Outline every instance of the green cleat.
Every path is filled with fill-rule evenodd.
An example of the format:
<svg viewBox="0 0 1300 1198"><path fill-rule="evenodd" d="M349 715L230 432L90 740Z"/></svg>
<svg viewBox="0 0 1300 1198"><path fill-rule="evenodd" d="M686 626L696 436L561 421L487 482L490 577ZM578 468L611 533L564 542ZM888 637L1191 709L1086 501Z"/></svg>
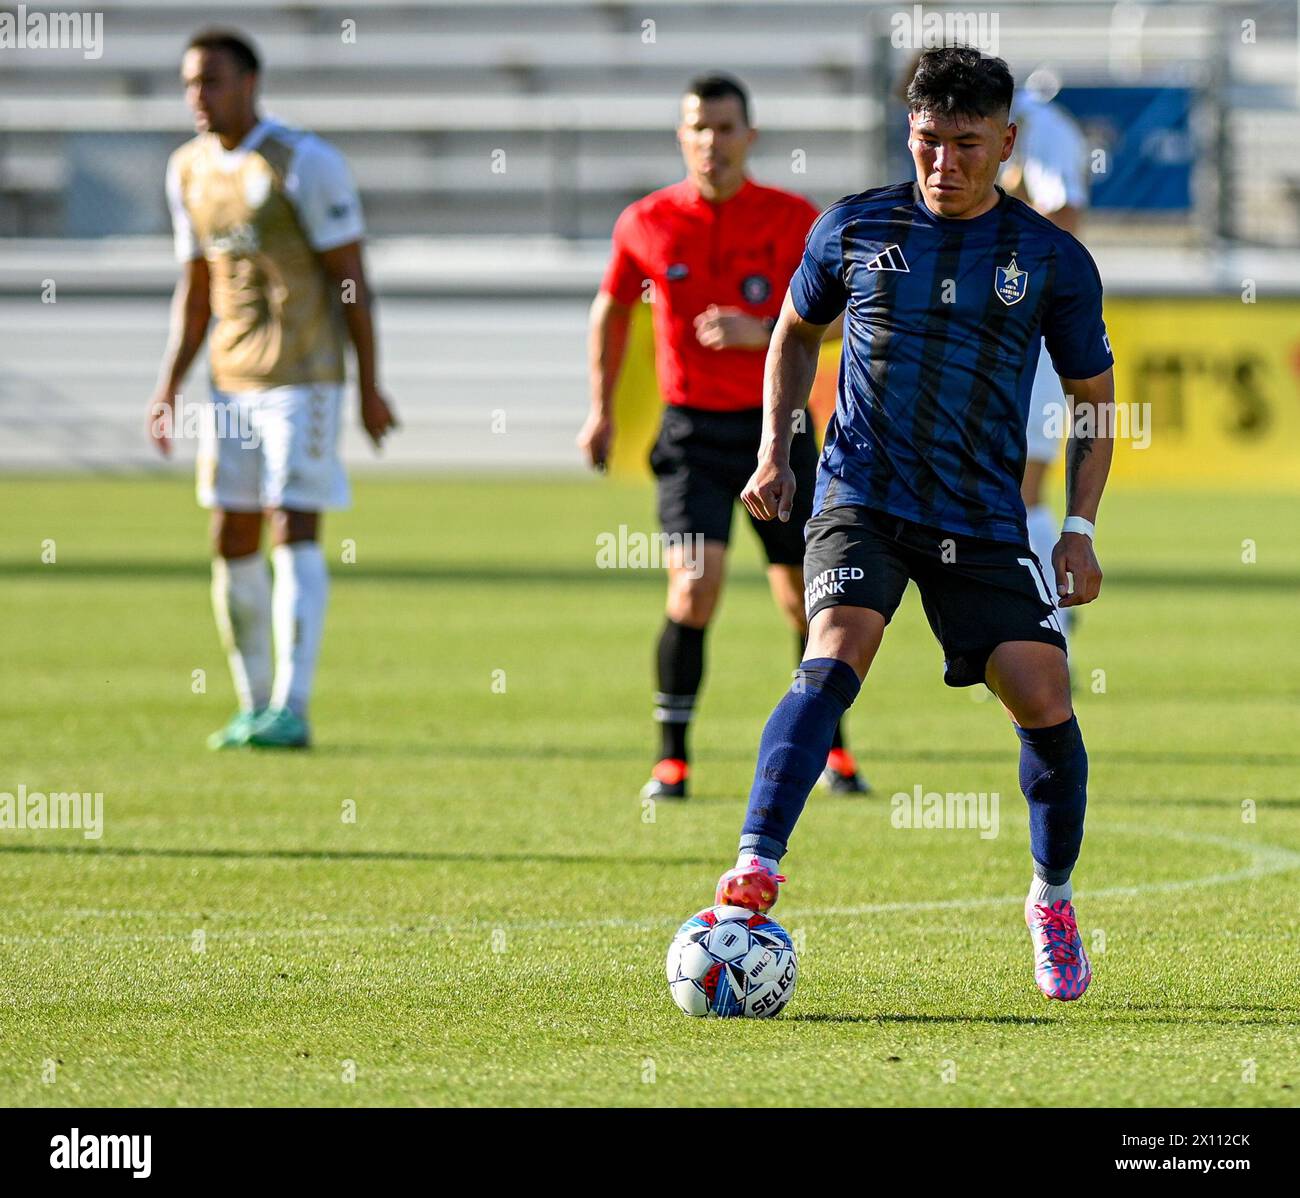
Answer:
<svg viewBox="0 0 1300 1198"><path fill-rule="evenodd" d="M207 739L207 748L216 751L231 748L246 747L248 743L248 736L254 724L264 713L266 709L260 709L255 711L241 711L235 714L222 729L210 735Z"/></svg>
<svg viewBox="0 0 1300 1198"><path fill-rule="evenodd" d="M248 731L246 744L259 748L305 748L310 746L310 735L307 722L288 708L269 708L262 712Z"/></svg>

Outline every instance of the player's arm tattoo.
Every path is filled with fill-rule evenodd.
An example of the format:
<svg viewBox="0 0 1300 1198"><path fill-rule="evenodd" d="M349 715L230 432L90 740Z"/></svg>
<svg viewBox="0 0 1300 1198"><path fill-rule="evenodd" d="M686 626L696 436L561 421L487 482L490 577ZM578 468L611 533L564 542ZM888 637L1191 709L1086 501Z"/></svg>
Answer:
<svg viewBox="0 0 1300 1198"><path fill-rule="evenodd" d="M1067 458L1067 498L1073 499L1079 471L1093 451L1095 439L1091 433L1074 431L1069 439Z"/></svg>
<svg viewBox="0 0 1300 1198"><path fill-rule="evenodd" d="M1108 474L1113 452L1113 424L1114 386L1113 371L1109 369L1103 374L1086 380L1063 380L1071 405L1070 435L1066 452L1066 494L1069 513L1094 520Z"/></svg>

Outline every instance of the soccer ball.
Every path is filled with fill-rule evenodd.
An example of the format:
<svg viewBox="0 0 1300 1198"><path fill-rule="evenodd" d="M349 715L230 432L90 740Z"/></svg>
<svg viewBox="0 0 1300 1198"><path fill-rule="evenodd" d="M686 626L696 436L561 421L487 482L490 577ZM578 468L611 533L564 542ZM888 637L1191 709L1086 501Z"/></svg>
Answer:
<svg viewBox="0 0 1300 1198"><path fill-rule="evenodd" d="M739 907L722 905L701 911L682 924L670 945L667 957L667 976L673 1001L689 1016L770 1017L780 1013L794 992L798 965L793 944L785 929L768 916Z"/></svg>

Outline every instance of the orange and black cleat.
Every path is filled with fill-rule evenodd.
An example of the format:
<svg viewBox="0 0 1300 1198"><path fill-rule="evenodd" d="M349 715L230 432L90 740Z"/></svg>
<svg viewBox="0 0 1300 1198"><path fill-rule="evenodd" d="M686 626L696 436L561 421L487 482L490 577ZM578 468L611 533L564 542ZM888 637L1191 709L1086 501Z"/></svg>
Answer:
<svg viewBox="0 0 1300 1198"><path fill-rule="evenodd" d="M828 755L826 766L821 776L821 782L831 793L846 795L852 794L865 795L871 793L871 788L858 772L856 762L852 754L844 749L832 749Z"/></svg>
<svg viewBox="0 0 1300 1198"><path fill-rule="evenodd" d="M686 761L673 758L665 758L657 762L653 769L651 778L641 790L640 798L664 798L687 799L687 779L689 775L689 766Z"/></svg>

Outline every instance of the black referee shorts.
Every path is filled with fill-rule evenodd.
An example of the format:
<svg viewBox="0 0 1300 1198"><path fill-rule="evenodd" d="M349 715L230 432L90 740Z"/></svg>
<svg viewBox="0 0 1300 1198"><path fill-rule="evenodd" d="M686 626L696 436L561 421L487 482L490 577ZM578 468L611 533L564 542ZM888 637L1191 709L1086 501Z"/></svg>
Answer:
<svg viewBox="0 0 1300 1198"><path fill-rule="evenodd" d="M1049 583L1029 546L944 532L859 505L825 508L808 523L805 565L805 604L808 620L824 608L841 605L871 608L890 621L910 580L917 583L926 617L945 655L945 682L953 688L983 683L988 657L999 644L1010 641L1044 642L1066 650Z"/></svg>
<svg viewBox="0 0 1300 1198"><path fill-rule="evenodd" d="M723 413L668 404L649 461L657 480L659 517L664 533L701 536L705 539L729 543L734 505L756 467L762 429L762 409ZM796 478L796 492L790 521L750 519L770 564L796 566L804 561L804 526L811 515L818 454L812 433L804 431L793 436L790 462Z"/></svg>

